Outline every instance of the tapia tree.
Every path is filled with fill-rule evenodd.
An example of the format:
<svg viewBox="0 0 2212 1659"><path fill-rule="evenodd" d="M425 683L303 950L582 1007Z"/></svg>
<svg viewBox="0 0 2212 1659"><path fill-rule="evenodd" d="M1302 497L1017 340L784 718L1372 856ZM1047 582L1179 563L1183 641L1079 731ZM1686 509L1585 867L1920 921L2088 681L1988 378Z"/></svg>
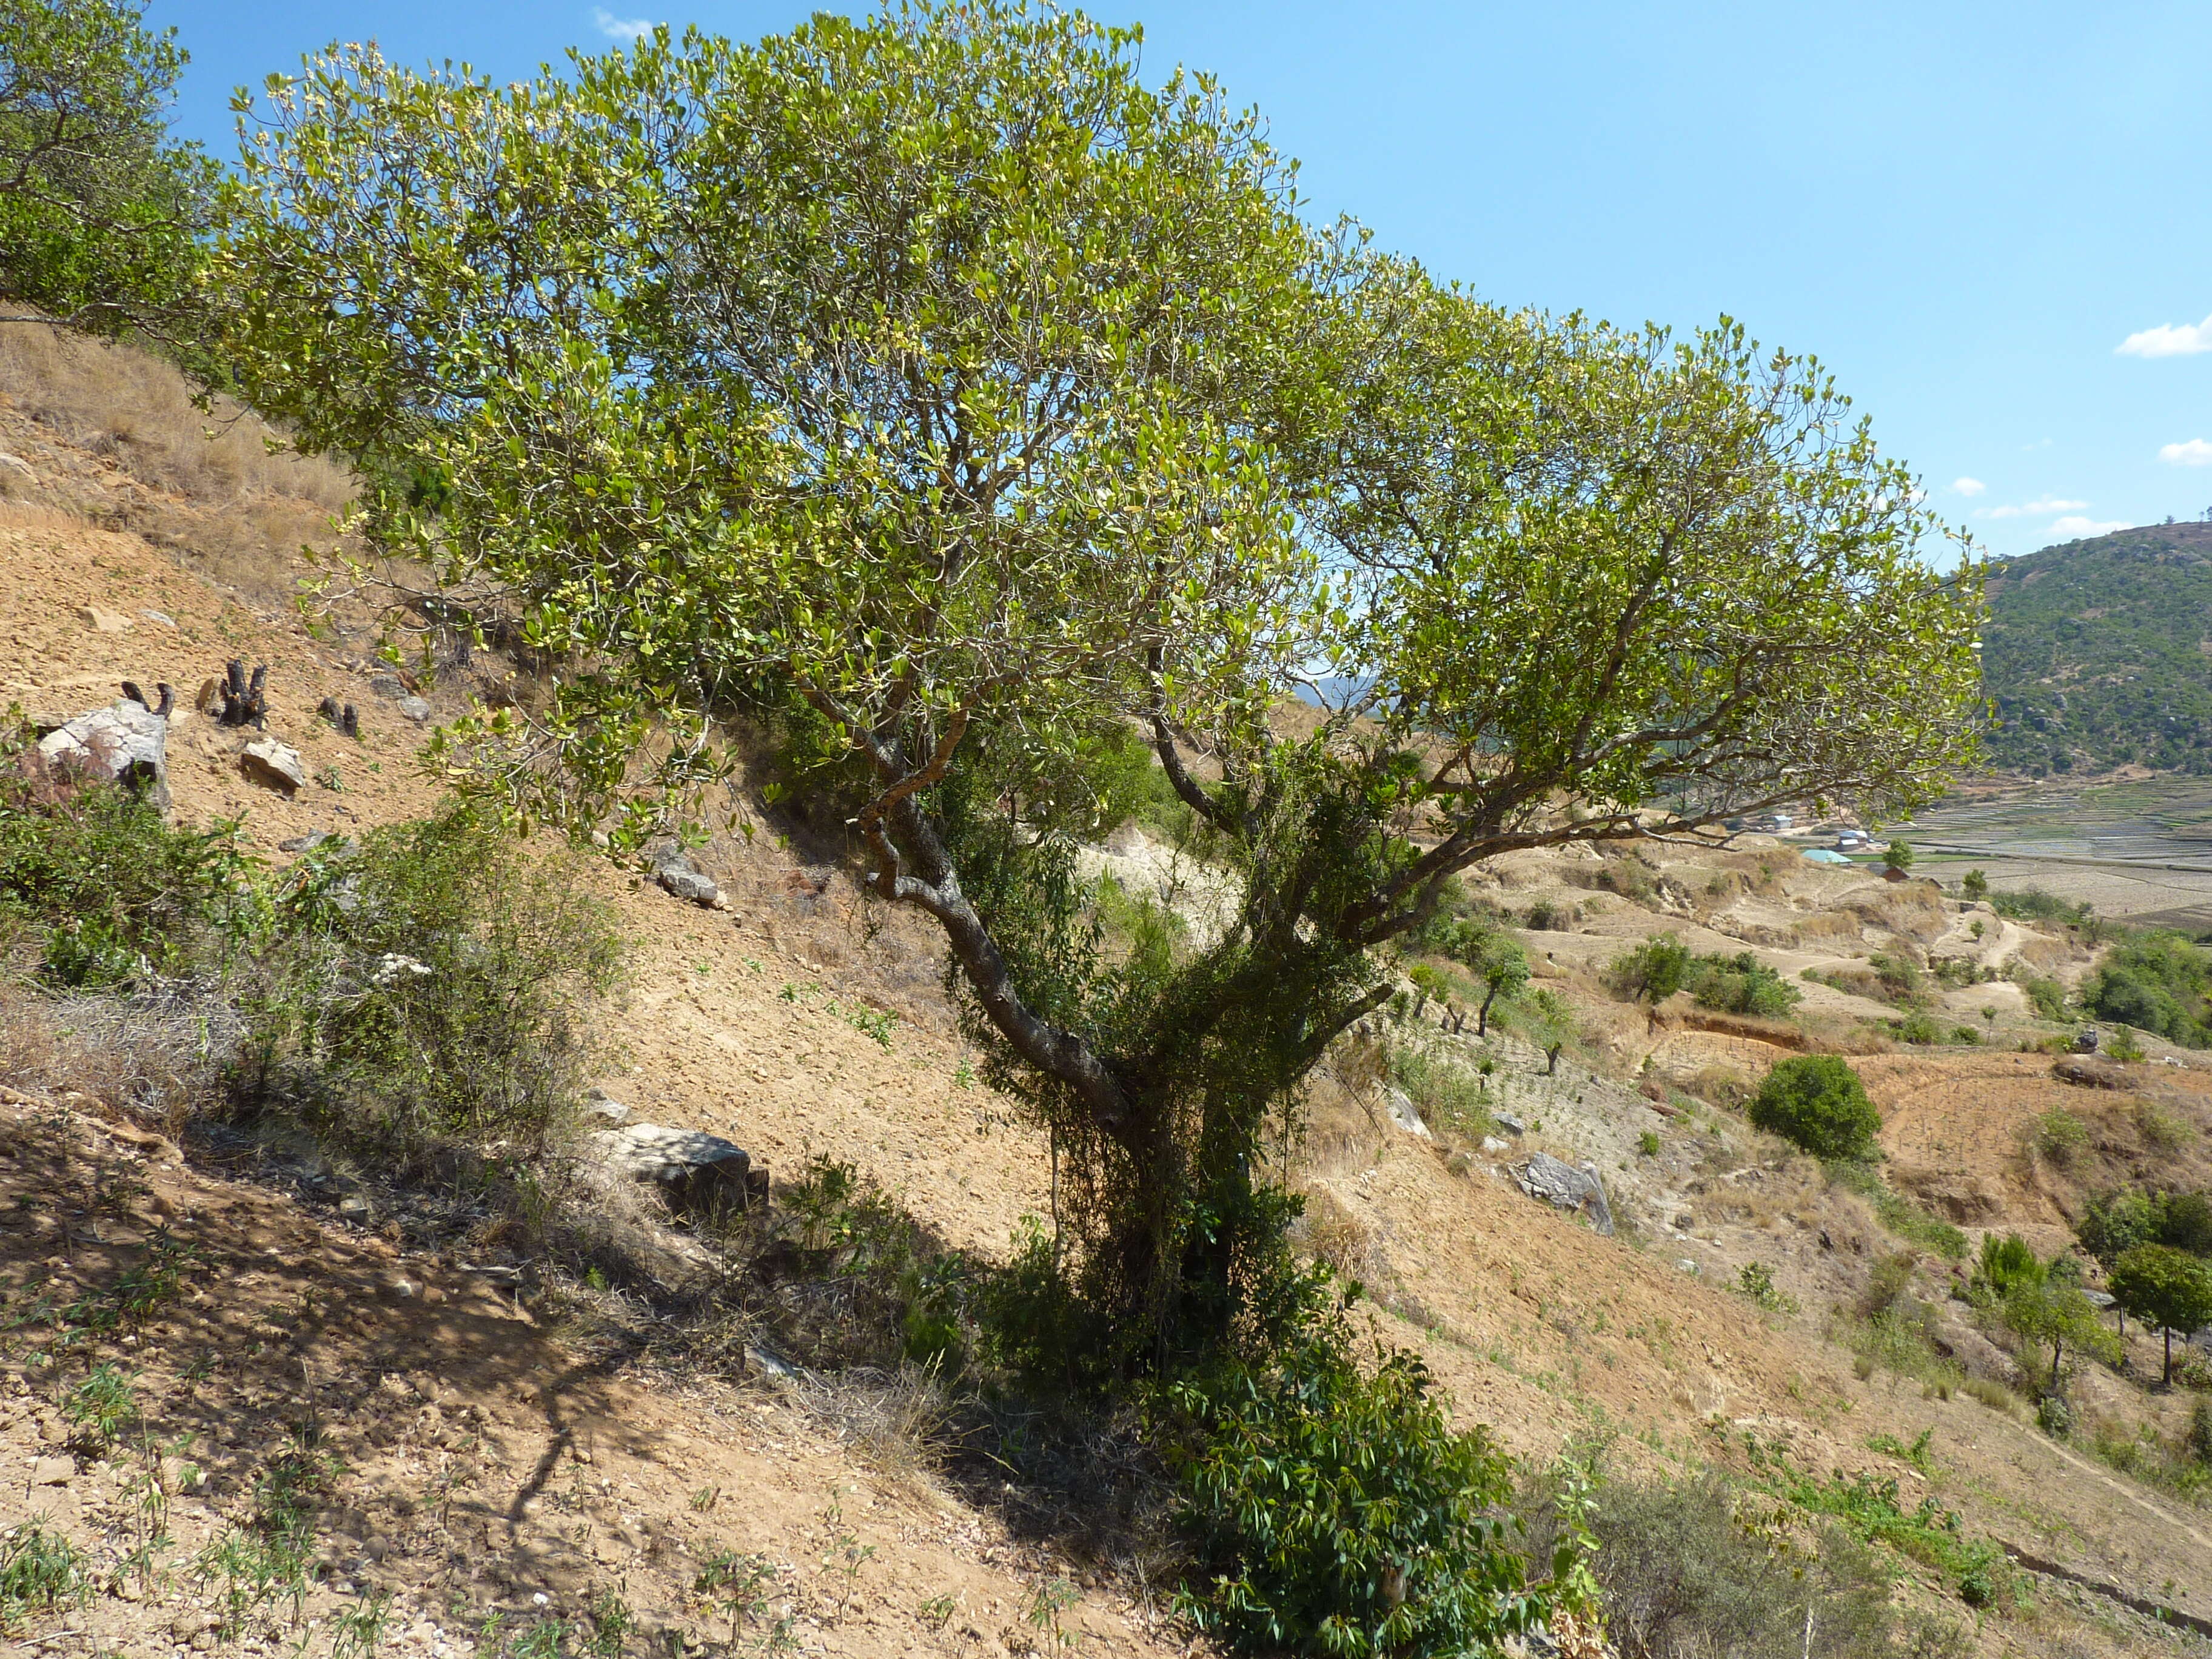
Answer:
<svg viewBox="0 0 2212 1659"><path fill-rule="evenodd" d="M1453 873L1515 848L1707 832L1728 816L1831 793L1886 816L1926 799L1972 750L1978 581L1929 568L1932 519L1815 364L1758 352L1730 323L1688 338L1496 309L1300 217L1292 169L1203 76L1143 84L1133 33L988 0L812 23L751 46L666 33L523 85L408 73L349 48L271 88L215 259L235 371L264 408L369 467L371 537L422 559L558 665L549 705L460 723L444 753L528 811L633 845L720 766L714 721L763 700L843 763L811 775L848 819L874 895L936 918L972 1032L1067 1153L1066 1273L1097 1375L1176 1366L1279 1316L1289 1200L1255 1176L1262 1127L1337 1036L1388 998L1387 955L1433 914ZM1103 952L1059 787L1074 756L1137 732L1235 896L1218 937ZM1297 722L1276 712L1301 689L1323 706Z"/></svg>
<svg viewBox="0 0 2212 1659"><path fill-rule="evenodd" d="M218 168L196 145L170 137L167 112L187 58L171 29L156 33L144 27L143 0L12 0L0 10L0 297L44 311L8 320L61 323L89 331L112 333L136 325L162 326L191 296Z"/></svg>

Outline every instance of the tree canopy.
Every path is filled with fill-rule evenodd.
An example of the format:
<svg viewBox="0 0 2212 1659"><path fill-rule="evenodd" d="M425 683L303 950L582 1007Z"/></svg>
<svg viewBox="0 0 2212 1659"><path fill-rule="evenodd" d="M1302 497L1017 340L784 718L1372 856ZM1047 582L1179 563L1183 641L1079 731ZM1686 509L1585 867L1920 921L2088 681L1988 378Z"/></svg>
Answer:
<svg viewBox="0 0 2212 1659"><path fill-rule="evenodd" d="M2186 1335L2212 1323L2212 1267L2196 1255L2167 1245L2147 1242L2133 1246L2120 1255L2109 1273L2108 1287L2118 1304L2150 1326L2164 1331L2164 1382L2172 1383L2172 1334L2177 1328Z"/></svg>
<svg viewBox="0 0 2212 1659"><path fill-rule="evenodd" d="M1389 994L1378 950L1427 921L1455 871L1516 848L1706 830L1733 814L1828 795L1896 817L1973 755L1977 575L1930 568L1936 520L1816 362L1758 349L1729 320L1687 337L1498 307L1300 215L1293 169L1204 76L1142 81L1135 35L1072 15L986 1L813 21L753 45L665 32L524 84L404 71L351 47L271 84L213 261L231 359L249 393L313 445L348 449L377 477L366 526L557 665L551 702L456 726L447 753L529 811L633 847L720 765L716 720L762 707L846 763L813 775L852 825L877 896L934 916L992 1064L1073 1152L1074 1263L1122 1349L1215 1340L1258 1304L1291 1200L1253 1186L1253 1137L1333 1039ZM1073 872L1073 792L1029 786L1138 732L1240 897L1233 923L1203 948L1100 956ZM1276 718L1284 699L1350 687L1310 723Z"/></svg>
<svg viewBox="0 0 2212 1659"><path fill-rule="evenodd" d="M198 148L168 137L166 112L187 58L170 30L155 34L143 27L143 0L21 0L0 9L0 295L81 327L109 333L141 322L188 297L217 168Z"/></svg>

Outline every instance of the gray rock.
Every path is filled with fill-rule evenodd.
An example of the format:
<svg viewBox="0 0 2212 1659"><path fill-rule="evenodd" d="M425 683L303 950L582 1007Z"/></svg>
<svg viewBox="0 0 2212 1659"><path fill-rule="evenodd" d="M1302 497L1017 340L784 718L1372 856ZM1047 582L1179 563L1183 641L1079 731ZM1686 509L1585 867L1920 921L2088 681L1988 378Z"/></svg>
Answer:
<svg viewBox="0 0 2212 1659"><path fill-rule="evenodd" d="M720 899L718 884L693 862L681 848L669 843L652 852L651 858L655 880L662 888L676 896L708 908L717 908Z"/></svg>
<svg viewBox="0 0 2212 1659"><path fill-rule="evenodd" d="M1383 1093L1385 1103L1394 1123L1401 1130L1423 1139L1432 1139L1431 1134L1409 1097L1396 1087L1386 1085Z"/></svg>
<svg viewBox="0 0 2212 1659"><path fill-rule="evenodd" d="M586 1091L586 1114L611 1124L620 1125L627 1123L631 1115L630 1108L613 1099L602 1088L593 1087Z"/></svg>
<svg viewBox="0 0 2212 1659"><path fill-rule="evenodd" d="M353 842L333 831L313 833L285 839L278 843L278 851L296 854L309 852L331 845L334 852L342 854L353 851Z"/></svg>
<svg viewBox="0 0 2212 1659"><path fill-rule="evenodd" d="M277 788L288 795L306 786L307 780L303 761L296 750L269 738L247 744L240 757L240 769L249 779L265 787Z"/></svg>
<svg viewBox="0 0 2212 1659"><path fill-rule="evenodd" d="M1598 1233L1611 1237L1616 1230L1595 1166L1586 1164L1577 1168L1545 1153L1537 1152L1513 1170L1515 1180L1525 1193L1559 1209L1585 1216Z"/></svg>
<svg viewBox="0 0 2212 1659"><path fill-rule="evenodd" d="M1492 1121L1495 1125L1511 1135L1519 1136L1526 1133L1526 1125L1521 1119L1510 1114L1498 1113L1493 1114Z"/></svg>
<svg viewBox="0 0 2212 1659"><path fill-rule="evenodd" d="M418 696L406 696L398 700L398 710L409 720L418 725L428 723L432 717L432 707L427 701Z"/></svg>
<svg viewBox="0 0 2212 1659"><path fill-rule="evenodd" d="M169 721L165 716L127 697L111 707L96 709L64 722L41 738L37 750L46 761L96 778L122 782L141 790L156 808L166 811L171 802L166 778L166 741Z"/></svg>
<svg viewBox="0 0 2212 1659"><path fill-rule="evenodd" d="M592 1156L611 1170L659 1188L674 1209L697 1213L743 1208L758 1182L752 1180L750 1155L732 1143L704 1132L640 1123L593 1133L586 1138Z"/></svg>
<svg viewBox="0 0 2212 1659"><path fill-rule="evenodd" d="M368 683L370 690L378 696L392 701L399 701L412 695L406 683L397 673L380 672L370 677Z"/></svg>

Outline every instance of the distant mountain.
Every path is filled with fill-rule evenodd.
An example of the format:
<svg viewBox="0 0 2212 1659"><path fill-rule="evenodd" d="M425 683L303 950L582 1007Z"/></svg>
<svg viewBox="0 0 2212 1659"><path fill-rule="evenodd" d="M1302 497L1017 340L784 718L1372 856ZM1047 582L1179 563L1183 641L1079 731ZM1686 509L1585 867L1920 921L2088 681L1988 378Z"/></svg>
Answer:
<svg viewBox="0 0 2212 1659"><path fill-rule="evenodd" d="M2035 774L2105 769L2131 763L2212 775L2212 522L2142 526L2058 545L1996 566L1987 587L1991 607L1984 653L1984 684L2002 725L1990 737L1991 757L2002 767Z"/></svg>

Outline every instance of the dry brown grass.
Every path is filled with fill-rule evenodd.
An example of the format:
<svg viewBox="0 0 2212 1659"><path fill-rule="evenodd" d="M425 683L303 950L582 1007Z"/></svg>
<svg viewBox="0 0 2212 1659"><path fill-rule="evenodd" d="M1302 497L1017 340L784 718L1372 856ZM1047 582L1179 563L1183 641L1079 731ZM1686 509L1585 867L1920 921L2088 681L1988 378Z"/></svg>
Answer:
<svg viewBox="0 0 2212 1659"><path fill-rule="evenodd" d="M349 471L327 458L302 457L287 449L267 423L231 399L218 398L208 411L194 407L186 379L170 362L132 345L91 341L37 326L0 327L0 392L13 412L31 422L33 440L52 439L57 453L25 455L52 496L109 527L135 530L217 580L270 594L291 588L302 544L330 546L337 539L332 522L356 493ZM93 488L70 489L78 474L118 476L142 487L127 498L111 497ZM0 494L20 498L34 492L22 474L3 467Z"/></svg>
<svg viewBox="0 0 2212 1659"><path fill-rule="evenodd" d="M0 978L0 1085L70 1102L100 1116L127 1118L173 1133L211 1091L236 1034L236 1017L228 1008L167 996L46 995L10 979Z"/></svg>

